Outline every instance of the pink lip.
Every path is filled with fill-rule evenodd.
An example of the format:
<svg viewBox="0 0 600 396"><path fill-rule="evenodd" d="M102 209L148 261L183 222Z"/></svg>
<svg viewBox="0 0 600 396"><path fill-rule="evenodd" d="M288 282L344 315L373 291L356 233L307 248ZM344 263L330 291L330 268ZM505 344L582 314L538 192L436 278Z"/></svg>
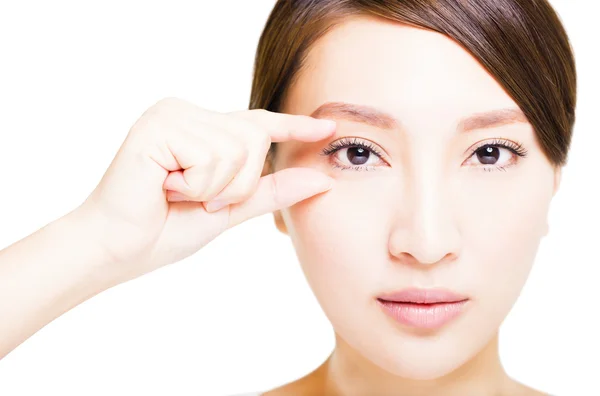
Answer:
<svg viewBox="0 0 600 396"><path fill-rule="evenodd" d="M400 323L408 326L427 329L435 329L444 325L460 315L463 311L469 299L465 296L445 289L418 289L413 288L379 296L377 299L378 304L382 307L385 313Z"/></svg>
<svg viewBox="0 0 600 396"><path fill-rule="evenodd" d="M429 303L452 302L462 301L468 299L468 297L445 289L440 288L430 289L408 288L400 291L384 294L378 296L379 299L384 300L398 302Z"/></svg>

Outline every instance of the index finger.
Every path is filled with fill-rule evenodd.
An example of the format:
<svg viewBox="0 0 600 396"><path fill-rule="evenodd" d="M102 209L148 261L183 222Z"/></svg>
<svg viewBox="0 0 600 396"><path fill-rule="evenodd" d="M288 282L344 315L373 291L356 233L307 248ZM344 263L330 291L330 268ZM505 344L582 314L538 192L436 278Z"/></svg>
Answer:
<svg viewBox="0 0 600 396"><path fill-rule="evenodd" d="M259 125L270 135L272 142L281 142L290 140L294 140L306 142L312 142L321 140L330 136L335 132L336 126L336 122L332 120L315 118L305 115L298 115L274 112L263 109L253 109L226 113L234 116L243 118Z"/></svg>

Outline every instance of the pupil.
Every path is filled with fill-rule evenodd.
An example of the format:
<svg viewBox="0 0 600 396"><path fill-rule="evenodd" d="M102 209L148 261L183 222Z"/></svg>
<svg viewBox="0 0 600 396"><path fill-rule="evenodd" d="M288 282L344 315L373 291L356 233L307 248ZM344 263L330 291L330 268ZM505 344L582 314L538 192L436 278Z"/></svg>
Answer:
<svg viewBox="0 0 600 396"><path fill-rule="evenodd" d="M369 151L368 151L361 147L356 147L352 148L348 148L347 153L347 157L352 164L355 165L361 165L367 162L369 157Z"/></svg>
<svg viewBox="0 0 600 396"><path fill-rule="evenodd" d="M499 150L499 148L490 146L486 146L481 149L481 153L480 151L478 151L477 156L481 163L484 164L495 164L498 159L500 155Z"/></svg>

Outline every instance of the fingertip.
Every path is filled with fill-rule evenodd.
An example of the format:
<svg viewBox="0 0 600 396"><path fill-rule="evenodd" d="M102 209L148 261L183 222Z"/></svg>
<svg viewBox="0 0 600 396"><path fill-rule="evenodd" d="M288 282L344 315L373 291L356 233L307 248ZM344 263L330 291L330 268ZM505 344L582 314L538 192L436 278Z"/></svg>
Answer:
<svg viewBox="0 0 600 396"><path fill-rule="evenodd" d="M313 118L311 119L317 123L307 124L307 130L303 133L296 133L290 138L302 141L307 141L311 142L318 141L325 139L335 134L337 128L337 124L334 120Z"/></svg>
<svg viewBox="0 0 600 396"><path fill-rule="evenodd" d="M309 178L307 174L307 176L304 180L306 181L306 186L315 193L319 193L331 190L335 184L335 179L325 174L320 171L316 171L311 169L312 174Z"/></svg>
<svg viewBox="0 0 600 396"><path fill-rule="evenodd" d="M330 190L334 187L335 183L335 179L328 176L326 176L326 178L323 183L323 187L324 191L326 191Z"/></svg>
<svg viewBox="0 0 600 396"><path fill-rule="evenodd" d="M336 128L337 128L337 122L336 122L333 120L325 120L326 122L327 127L331 132L335 132Z"/></svg>
<svg viewBox="0 0 600 396"><path fill-rule="evenodd" d="M320 120L323 125L324 129L328 131L329 132L334 132L336 128L337 124L336 121L329 119L320 119Z"/></svg>
<svg viewBox="0 0 600 396"><path fill-rule="evenodd" d="M336 121L328 119L315 119L319 122L317 123L318 127L318 132L319 136L323 139L329 137L334 134L337 128L337 124Z"/></svg>

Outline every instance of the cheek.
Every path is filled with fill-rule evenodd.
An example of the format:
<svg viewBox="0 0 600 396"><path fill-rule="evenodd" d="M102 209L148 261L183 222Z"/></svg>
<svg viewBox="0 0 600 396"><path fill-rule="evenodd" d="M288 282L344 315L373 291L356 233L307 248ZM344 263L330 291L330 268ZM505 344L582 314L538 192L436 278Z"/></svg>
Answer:
<svg viewBox="0 0 600 396"><path fill-rule="evenodd" d="M408 283L415 269L400 265L389 253L390 236L397 228L410 227L412 210L407 206L412 197L405 195L401 177L378 176L375 172L368 175L349 172L337 173L336 185L332 190L308 199L282 211L287 228L306 278L327 316L339 329L360 327L365 316L377 311L372 306L374 295L389 287L389 279L405 274ZM447 278L439 278L439 283L455 281L477 301L477 314L470 317L471 325L491 330L500 323L516 300L528 276L545 229L547 213L552 196L553 174L539 161L540 166L524 167L509 174L466 173L456 178L457 188L447 196L453 201L443 203L444 209L452 212L452 216L441 216L439 221L453 221L453 229L460 233L457 267L450 271L439 267L439 275L447 273ZM351 305L353 314L347 313Z"/></svg>
<svg viewBox="0 0 600 396"><path fill-rule="evenodd" d="M332 313L340 308L338 304L348 304L348 298L356 298L357 303L364 304L370 300L364 297L376 293L378 282L384 269L383 263L389 262L387 245L389 233L389 226L384 219L389 219L393 206L382 204L385 197L380 193L384 187L381 180L376 178L365 178L360 181L344 180L340 178L336 182L335 188L323 194L310 198L282 211L291 239L308 282L326 312Z"/></svg>
<svg viewBox="0 0 600 396"><path fill-rule="evenodd" d="M542 168L531 170L515 177L499 178L490 177L488 185L478 184L477 189L465 190L465 194L471 196L461 216L463 229L462 240L464 253L460 259L470 268L463 268L470 284L474 287L475 293L489 309L486 313L496 319L504 316L518 297L534 263L539 244L546 230L547 215L552 195L552 175Z"/></svg>

